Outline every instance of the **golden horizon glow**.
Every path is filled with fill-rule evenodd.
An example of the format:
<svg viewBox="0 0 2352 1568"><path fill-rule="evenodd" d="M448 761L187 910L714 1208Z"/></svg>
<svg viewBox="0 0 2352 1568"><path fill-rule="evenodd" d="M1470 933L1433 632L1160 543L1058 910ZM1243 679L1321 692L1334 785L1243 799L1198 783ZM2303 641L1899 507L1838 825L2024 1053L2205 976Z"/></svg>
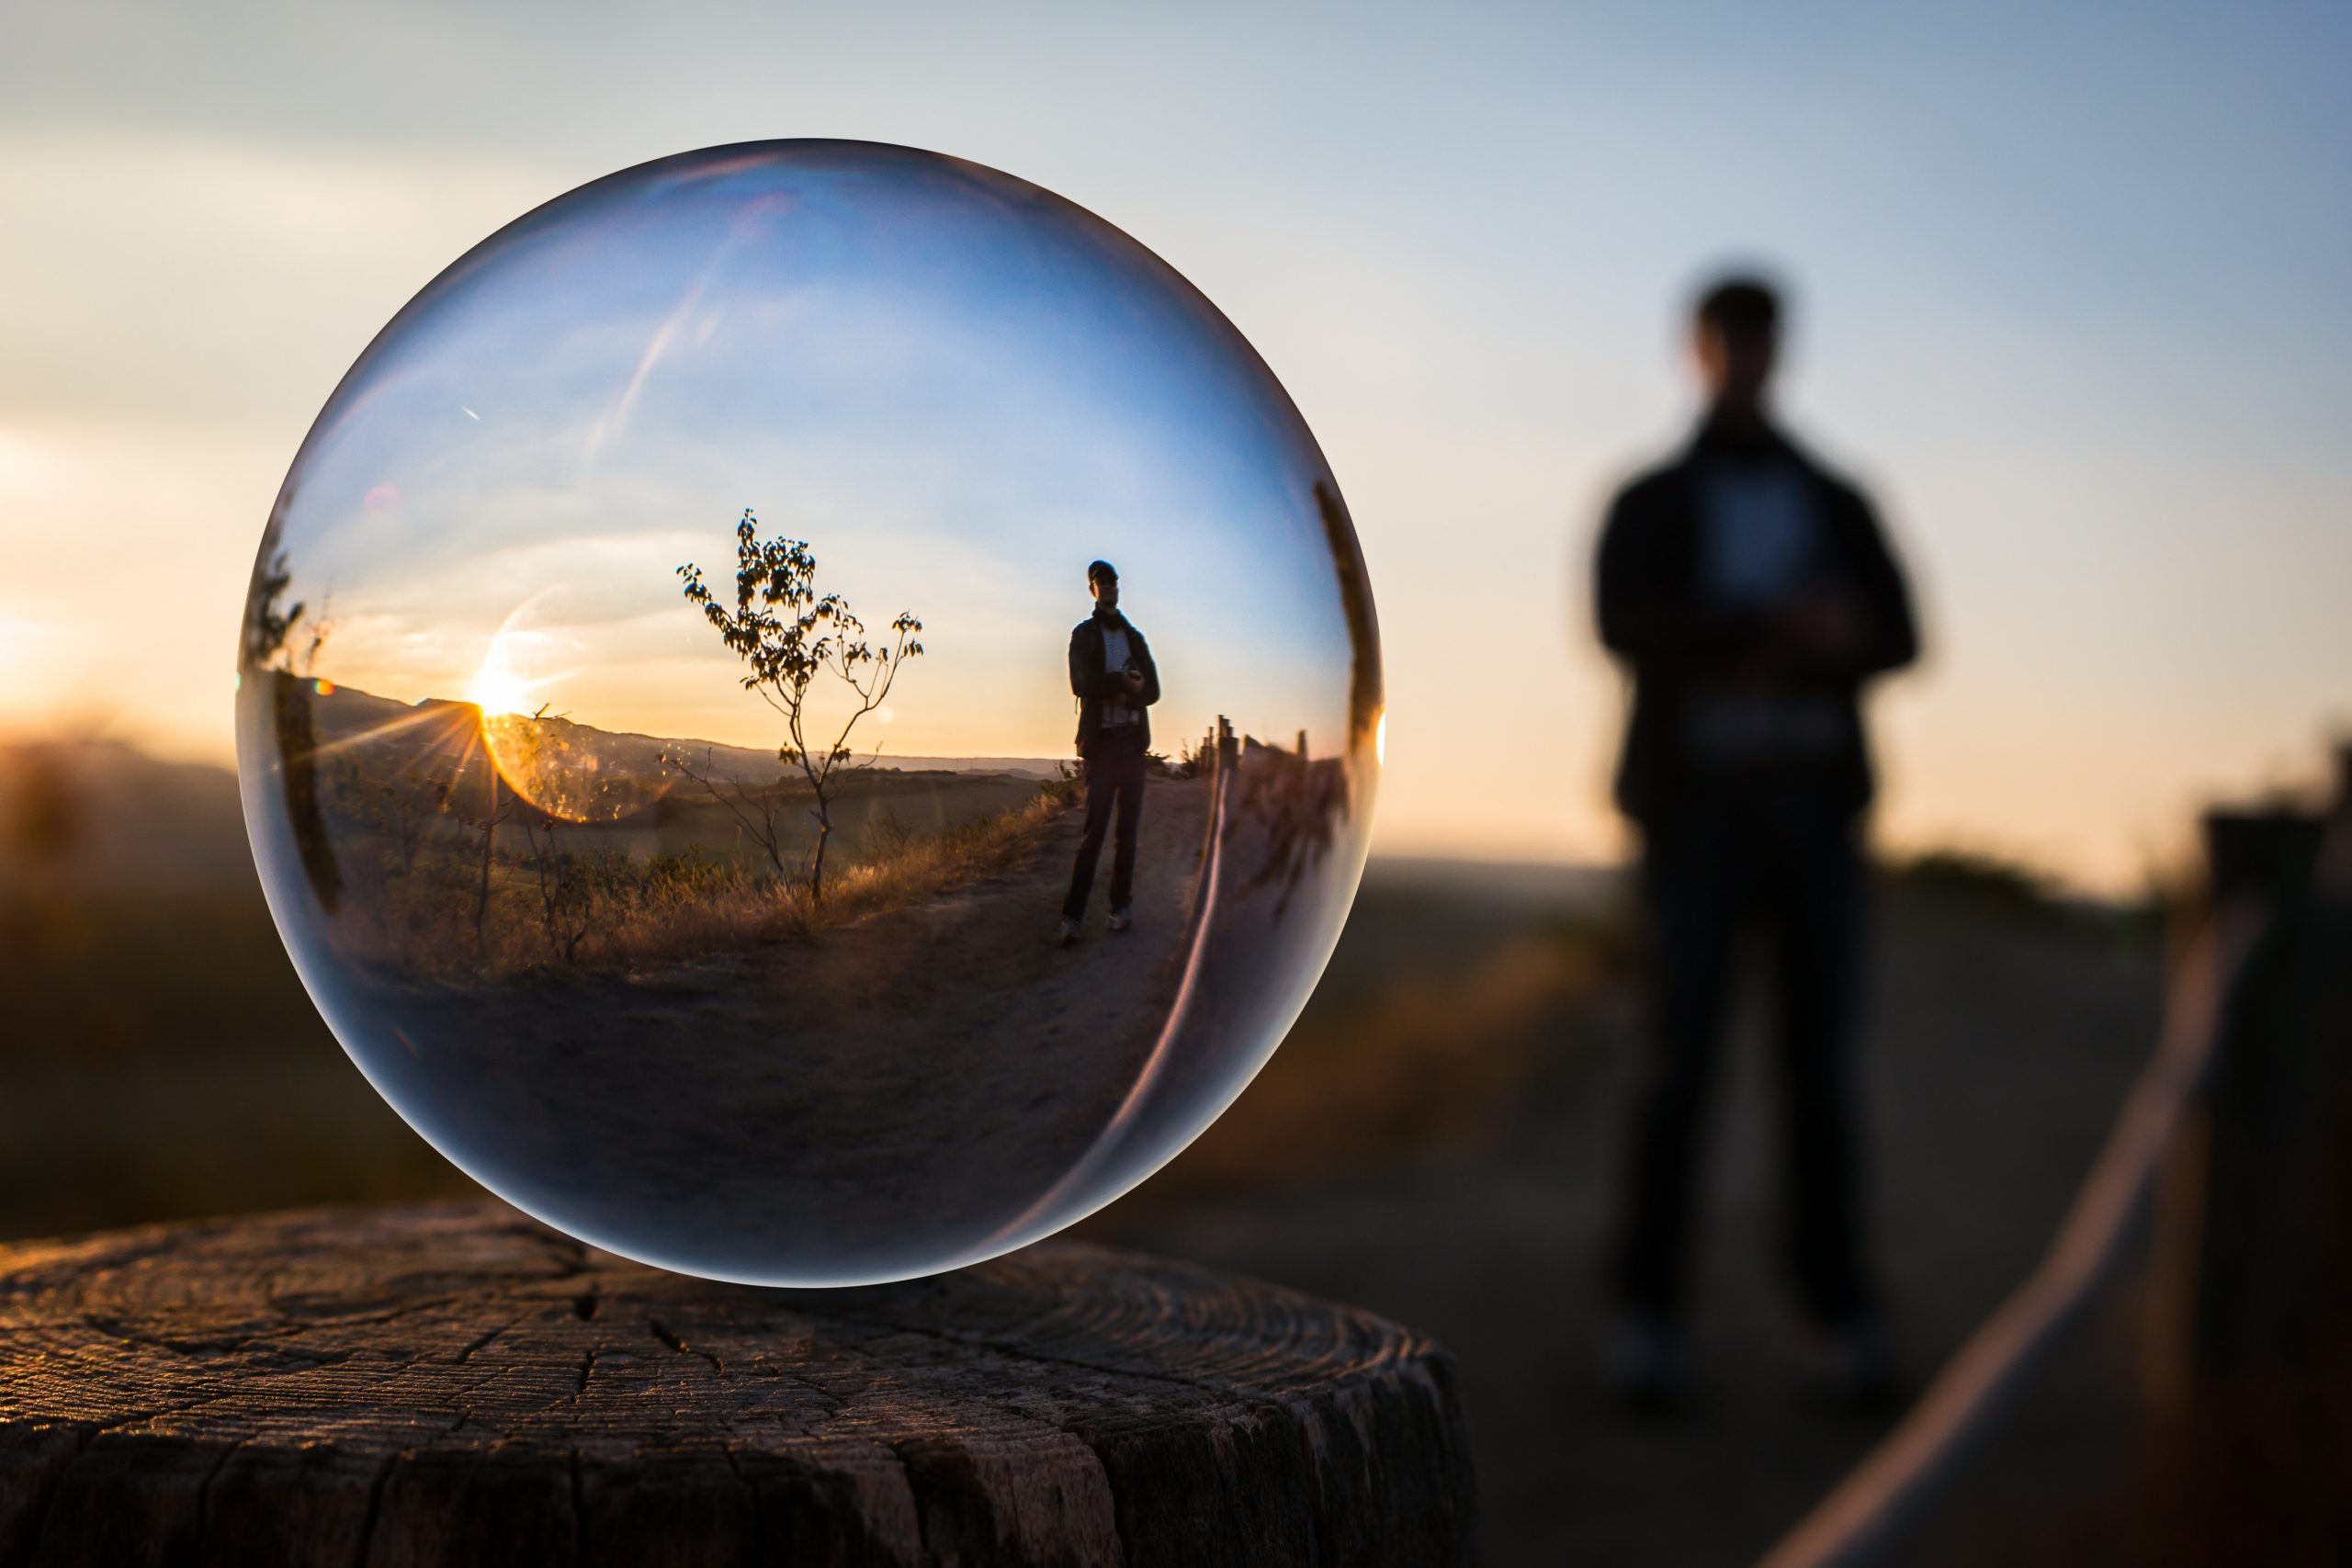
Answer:
<svg viewBox="0 0 2352 1568"><path fill-rule="evenodd" d="M964 49L910 52L887 26L809 30L779 13L713 58L693 27L585 28L554 52L533 32L420 17L397 50L356 50L334 96L280 92L286 63L232 27L154 13L173 49L109 52L104 8L47 7L34 30L0 175L13 239L0 263L17 313L0 382L0 739L104 737L166 760L234 765L230 656L259 526L305 421L393 309L483 236L554 195L655 152L741 140L741 83L797 59L805 115L920 146L950 141L1109 215L1203 286L1306 409L1353 513L1385 634L1386 694L1433 744L1385 760L1376 826L1382 851L1577 863L1621 859L1634 841L1609 803L1624 686L1592 638L1587 593L1597 514L1616 485L1689 428L1679 317L1702 273L1730 254L1786 269L1798 306L1786 403L1797 431L1866 479L1915 579L1930 658L1872 695L1870 715L1883 787L1873 836L1885 846L1977 845L2119 893L2191 855L2201 805L2267 795L2324 764L2327 735L2352 730L2351 532L2337 522L2352 463L2328 416L2341 348L2342 160L2328 153L2341 51L2321 10L2260 26L2153 25L2134 36L2128 68L2082 74L2102 24L2054 12L1986 73L1961 17L1909 14L1845 41L1862 68L1832 73L1784 34L1725 40L1703 71L1668 14L1517 8L1468 29L1436 15L1360 29L1366 55L1431 88L1479 81L1411 150L1416 167L1446 171L1442 222L1378 160L1337 165L1317 153L1330 135L1376 135L1392 99L1345 71L1301 83L1238 67L1228 39L1156 12L1117 12L1040 35L978 27ZM906 594L936 626L887 727L857 734L893 754L1068 756L1071 717L1042 643L1037 689L961 684L951 600ZM665 698L666 660L716 654L699 624L584 679L490 699L613 729L773 749L778 726L714 663L687 705ZM321 675L400 701L464 697L503 604L469 604L464 637L363 626L347 592ZM1184 71L1139 84L1094 139L1068 136L1066 89L1157 48L1231 86L1231 111L1205 128ZM1161 646L1183 620L1133 559L1119 560L1168 672L1165 734L1199 735L1227 692ZM1577 161L1637 103L1678 130ZM491 442L514 435L511 412L469 390L447 417ZM651 585L690 554L717 570L726 546L718 533L644 563ZM2234 111L2184 118L2162 82L2200 82ZM422 81L469 129L454 141L410 112ZM799 479L759 500L772 526L810 518ZM583 97L577 82L617 61L646 92ZM846 581L859 605L899 607L899 572ZM1579 213L1640 213L1619 243L1592 246ZM1306 48L1327 20L1302 10L1269 25ZM2094 226L2066 220L2090 188L2113 208ZM173 607L126 637L124 605ZM1896 167L1943 168L1960 181L1890 179ZM848 553L820 535L829 585ZM1875 136L1824 134L1860 116Z"/></svg>
<svg viewBox="0 0 2352 1568"><path fill-rule="evenodd" d="M519 797L552 818L573 822L613 821L636 814L665 795L676 782L665 767L650 776L607 770L594 748L581 744L577 730L548 723L547 690L581 673L573 669L541 674L526 669L534 635L517 626L538 601L537 596L515 608L491 639L468 691L478 711L479 734L485 755L502 781Z"/></svg>
<svg viewBox="0 0 2352 1568"><path fill-rule="evenodd" d="M480 709L485 721L504 715L527 715L537 710L531 700L537 682L527 682L514 670L507 649L508 637L503 630L492 642L469 688L469 699Z"/></svg>

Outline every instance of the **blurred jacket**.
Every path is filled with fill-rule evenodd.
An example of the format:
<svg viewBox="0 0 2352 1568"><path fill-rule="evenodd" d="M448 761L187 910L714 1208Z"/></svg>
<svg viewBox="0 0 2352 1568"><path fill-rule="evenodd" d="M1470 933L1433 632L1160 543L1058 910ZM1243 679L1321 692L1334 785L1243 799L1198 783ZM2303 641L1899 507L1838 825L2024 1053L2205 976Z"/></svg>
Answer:
<svg viewBox="0 0 2352 1568"><path fill-rule="evenodd" d="M1919 649L1909 593L1867 498L1773 428L1735 433L1706 423L1679 455L1631 481L1614 498L1601 532L1595 579L1599 635L1633 676L1632 705L1616 779L1617 804L1634 821L1652 826L1705 796L1769 781L1796 784L1826 807L1850 815L1860 812L1873 795L1872 772L1858 698L1868 679L1913 661ZM1707 584L1707 488L1711 476L1727 468L1785 465L1812 502L1808 590L1835 594L1860 613L1854 646L1833 656L1807 647L1792 634L1781 611L1727 601ZM1712 695L1736 690L1764 691L1831 716L1835 731L1806 757L1745 763L1710 755L1699 737Z"/></svg>

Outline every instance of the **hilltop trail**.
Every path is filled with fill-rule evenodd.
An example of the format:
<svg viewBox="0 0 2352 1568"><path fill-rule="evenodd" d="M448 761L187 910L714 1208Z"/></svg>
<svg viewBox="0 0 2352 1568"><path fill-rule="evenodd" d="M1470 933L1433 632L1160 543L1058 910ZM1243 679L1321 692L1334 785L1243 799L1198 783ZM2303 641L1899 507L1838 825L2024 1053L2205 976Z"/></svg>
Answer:
<svg viewBox="0 0 2352 1568"><path fill-rule="evenodd" d="M401 1093L422 1099L459 1150L499 1150L493 1179L545 1213L594 1236L618 1216L634 1235L673 1237L682 1259L713 1269L731 1249L749 1269L768 1258L830 1254L858 1273L886 1272L924 1251L931 1235L983 1235L1017 1215L1072 1167L1101 1131L1151 1052L1179 985L1209 809L1206 782L1154 780L1146 794L1130 933L1103 930L1109 845L1085 931L1074 948L1058 947L1055 931L1083 812L1062 812L1018 864L926 902L741 955L634 976L553 976L469 993L383 998L378 1004L425 1043Z"/></svg>

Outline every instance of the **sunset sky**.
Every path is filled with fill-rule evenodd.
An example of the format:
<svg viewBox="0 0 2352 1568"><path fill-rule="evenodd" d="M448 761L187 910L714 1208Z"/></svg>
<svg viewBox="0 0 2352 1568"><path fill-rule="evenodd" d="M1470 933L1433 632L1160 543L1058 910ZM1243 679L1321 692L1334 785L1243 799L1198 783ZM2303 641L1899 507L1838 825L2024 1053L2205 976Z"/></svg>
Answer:
<svg viewBox="0 0 2352 1568"><path fill-rule="evenodd" d="M1391 718L1377 849L1579 860L1621 850L1605 790L1622 696L1591 639L1585 577L1598 511L1613 483L1676 442L1690 418L1678 317L1692 284L1722 261L1762 261L1795 284L1792 421L1874 490L1918 586L1930 657L1878 700L1890 842L1961 842L2021 854L2098 886L2127 886L2177 843L2199 801L2293 783L2352 722L2352 446L2340 432L2352 346L2352 17L2339 7L1954 8L1940 20L1871 6L1402 7L709 7L92 6L17 7L0 51L0 730L102 732L172 755L227 760L237 613L268 505L313 417L376 331L450 260L535 204L613 170L693 147L787 135L862 138L946 151L1038 183L1117 223L1199 286L1263 355L1321 442L1361 531L1383 622ZM1146 629L1177 617L1134 583Z"/></svg>
<svg viewBox="0 0 2352 1568"><path fill-rule="evenodd" d="M886 654L899 612L920 617L922 652L852 744L919 757L1067 755L1077 708L1064 671L1070 625L1091 611L1087 563L1112 558L1164 672L1158 730L1169 750L1223 715L1242 729L1339 752L1348 728L1353 654L1317 490L1330 479L1296 412L1234 331L1164 265L1094 218L1003 175L901 149L828 141L747 147L638 169L505 230L421 295L337 391L289 477L272 553L290 563L287 592L332 629L316 653L296 637L302 672L405 701L452 695L619 730L774 750L782 739L774 711L740 684L745 667L683 594L678 568L691 561L725 608L734 604L738 516L753 502L759 538L806 540L816 565L812 592L841 594ZM818 680L807 742L829 746L854 706L845 682Z"/></svg>

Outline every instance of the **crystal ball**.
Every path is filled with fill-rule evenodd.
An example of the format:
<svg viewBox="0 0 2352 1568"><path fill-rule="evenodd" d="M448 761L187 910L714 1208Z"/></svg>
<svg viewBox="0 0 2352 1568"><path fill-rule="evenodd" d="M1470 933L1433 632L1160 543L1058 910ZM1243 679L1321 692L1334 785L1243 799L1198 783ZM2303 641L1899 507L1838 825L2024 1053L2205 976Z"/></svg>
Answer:
<svg viewBox="0 0 2352 1568"><path fill-rule="evenodd" d="M605 176L522 216L451 265L391 320L335 389L295 457L261 539L241 637L236 730L249 837L277 923L308 990L360 1071L422 1136L504 1201L596 1247L675 1270L763 1285L843 1285L926 1275L1019 1247L1103 1205L1168 1161L1234 1100L1294 1022L1331 952L1362 872L1378 768L1383 690L1372 595L1340 492L1300 413L1236 327L1168 265L1111 224L1033 184L956 159L875 143L783 140L693 152Z"/></svg>

